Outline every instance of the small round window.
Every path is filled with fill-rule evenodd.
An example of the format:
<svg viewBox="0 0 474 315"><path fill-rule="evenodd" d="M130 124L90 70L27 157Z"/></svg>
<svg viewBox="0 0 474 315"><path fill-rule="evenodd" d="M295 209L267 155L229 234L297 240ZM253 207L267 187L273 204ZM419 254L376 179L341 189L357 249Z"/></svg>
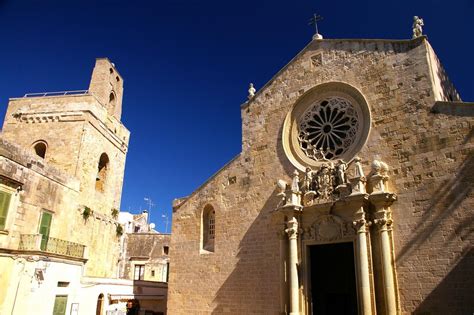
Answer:
<svg viewBox="0 0 474 315"><path fill-rule="evenodd" d="M370 113L368 105L363 96L358 90L347 84L340 82L330 82L315 87L302 96L295 104L286 117L282 135L283 147L287 156L294 166L303 171L306 167L317 166L328 160L342 159L348 161L358 153L365 143L370 129Z"/></svg>

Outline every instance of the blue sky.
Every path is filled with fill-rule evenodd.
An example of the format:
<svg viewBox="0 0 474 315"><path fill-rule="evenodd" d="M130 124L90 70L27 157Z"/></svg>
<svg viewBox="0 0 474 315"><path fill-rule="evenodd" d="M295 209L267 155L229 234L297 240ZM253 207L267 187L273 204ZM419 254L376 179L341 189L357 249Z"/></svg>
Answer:
<svg viewBox="0 0 474 315"><path fill-rule="evenodd" d="M124 95L122 121L131 132L121 210L136 212L147 207L143 197L150 197L156 205L151 210L152 220L160 231L166 230L162 214L171 216L171 200L189 194L241 150L240 104L245 101L249 81L253 82L258 90L267 81L311 40L313 29L306 24L314 11L324 16L319 29L325 38L371 38L406 39L411 37L411 26L413 15L420 15L425 21L424 30L464 101L474 101L473 58L474 4L473 0L433 1L311 1L307 0L293 1L196 1L192 0L142 1L0 1L0 117L4 116L9 97L16 97L32 92L87 89L95 57L110 57L124 78Z"/></svg>

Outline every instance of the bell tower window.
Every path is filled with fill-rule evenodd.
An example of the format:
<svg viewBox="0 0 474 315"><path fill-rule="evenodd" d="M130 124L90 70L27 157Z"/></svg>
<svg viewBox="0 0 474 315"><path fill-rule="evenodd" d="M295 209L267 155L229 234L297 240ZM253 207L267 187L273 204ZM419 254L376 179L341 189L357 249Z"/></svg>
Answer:
<svg viewBox="0 0 474 315"><path fill-rule="evenodd" d="M46 142L39 140L41 141L38 141L33 144L33 148L36 155L44 159L46 155L47 147L47 146Z"/></svg>
<svg viewBox="0 0 474 315"><path fill-rule="evenodd" d="M96 191L103 192L104 192L107 175L109 163L109 159L106 153L103 153L100 157L98 165L98 170L96 178L96 182L95 185Z"/></svg>
<svg viewBox="0 0 474 315"><path fill-rule="evenodd" d="M111 92L109 96L109 100L108 109L109 114L113 114L115 110L116 102L116 98L114 92Z"/></svg>

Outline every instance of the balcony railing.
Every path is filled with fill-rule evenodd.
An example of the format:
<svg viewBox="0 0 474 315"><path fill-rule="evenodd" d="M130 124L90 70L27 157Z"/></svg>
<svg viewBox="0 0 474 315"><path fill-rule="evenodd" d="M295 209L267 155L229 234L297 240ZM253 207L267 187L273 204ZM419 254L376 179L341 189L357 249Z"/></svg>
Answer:
<svg viewBox="0 0 474 315"><path fill-rule="evenodd" d="M61 96L74 95L85 95L89 94L89 91L87 90L76 90L72 91L66 91L50 92L32 93L28 93L23 96L24 98L39 97Z"/></svg>
<svg viewBox="0 0 474 315"><path fill-rule="evenodd" d="M84 258L85 246L80 244L64 240L51 237L45 237L41 234L21 234L20 237L19 250L34 251L41 251L43 252L61 255L80 258Z"/></svg>

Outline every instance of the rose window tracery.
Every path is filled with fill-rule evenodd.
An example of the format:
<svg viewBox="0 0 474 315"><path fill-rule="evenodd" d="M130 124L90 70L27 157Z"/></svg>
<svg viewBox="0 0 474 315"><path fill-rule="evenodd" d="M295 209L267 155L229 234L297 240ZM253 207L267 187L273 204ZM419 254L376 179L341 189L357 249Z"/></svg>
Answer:
<svg viewBox="0 0 474 315"><path fill-rule="evenodd" d="M331 96L317 101L307 109L301 117L298 123L298 136L299 146L306 156L315 161L330 159L337 159L347 151L355 141L360 128L360 116L358 112L350 101L340 96Z"/></svg>

